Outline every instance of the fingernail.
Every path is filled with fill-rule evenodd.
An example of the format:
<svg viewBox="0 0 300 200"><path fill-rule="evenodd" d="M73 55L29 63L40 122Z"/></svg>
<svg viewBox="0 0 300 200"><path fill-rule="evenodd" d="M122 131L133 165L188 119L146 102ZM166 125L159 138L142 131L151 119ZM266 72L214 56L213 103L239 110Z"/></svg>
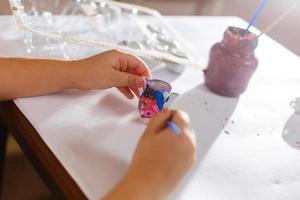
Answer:
<svg viewBox="0 0 300 200"><path fill-rule="evenodd" d="M144 79L145 83L147 82L148 78L149 77L143 76L141 77Z"/></svg>
<svg viewBox="0 0 300 200"><path fill-rule="evenodd" d="M144 76L141 78L143 78L144 86L143 84L144 88L147 86L148 78Z"/></svg>
<svg viewBox="0 0 300 200"><path fill-rule="evenodd" d="M167 108L165 108L161 111L164 113L168 113L170 110Z"/></svg>
<svg viewBox="0 0 300 200"><path fill-rule="evenodd" d="M143 93L143 89L142 88L138 88L139 92L139 96L140 95Z"/></svg>
<svg viewBox="0 0 300 200"><path fill-rule="evenodd" d="M144 80L140 78L138 80L137 78L136 85L138 88L142 88L144 85Z"/></svg>

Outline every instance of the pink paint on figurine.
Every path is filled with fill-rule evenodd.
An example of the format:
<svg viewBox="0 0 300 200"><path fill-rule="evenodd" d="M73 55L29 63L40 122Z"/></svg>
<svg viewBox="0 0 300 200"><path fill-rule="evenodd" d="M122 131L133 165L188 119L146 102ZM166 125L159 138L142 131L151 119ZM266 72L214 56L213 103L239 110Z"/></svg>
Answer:
<svg viewBox="0 0 300 200"><path fill-rule="evenodd" d="M153 99L142 96L139 101L139 110L142 118L152 118L152 117L155 113L159 112L156 99Z"/></svg>
<svg viewBox="0 0 300 200"><path fill-rule="evenodd" d="M169 104L173 102L177 98L178 94L174 93L171 93L172 89L171 85L164 81L155 79L153 80L147 80L147 85L141 96L139 100L138 107L138 108L140 115L145 122L148 122L153 116L164 108Z"/></svg>

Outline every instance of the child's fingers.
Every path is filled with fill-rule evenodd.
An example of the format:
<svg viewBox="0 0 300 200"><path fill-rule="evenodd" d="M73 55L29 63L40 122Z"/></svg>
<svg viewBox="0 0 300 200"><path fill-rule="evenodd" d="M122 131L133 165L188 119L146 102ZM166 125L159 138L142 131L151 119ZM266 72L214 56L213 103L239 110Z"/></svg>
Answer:
<svg viewBox="0 0 300 200"><path fill-rule="evenodd" d="M172 120L180 129L188 131L191 130L190 120L188 114L182 111L175 110L173 111L172 112Z"/></svg>
<svg viewBox="0 0 300 200"><path fill-rule="evenodd" d="M182 111L172 110L172 111L170 119L172 122L173 123L169 125L162 131L162 135L165 134L170 134L177 137L179 136L184 137L184 134L188 133L191 130L189 117L186 113ZM171 126L176 126L174 127ZM173 124L175 125L172 125ZM177 130L174 130L175 129Z"/></svg>
<svg viewBox="0 0 300 200"><path fill-rule="evenodd" d="M126 53L119 51L115 50L111 52L113 53L113 54L118 61L120 71L128 71L129 69L131 70L135 70L136 74L150 78L151 78L151 74L150 71L146 65L141 59L136 56Z"/></svg>
<svg viewBox="0 0 300 200"><path fill-rule="evenodd" d="M117 71L115 75L115 81L114 85L117 87L121 87L138 88L144 88L146 87L146 83L145 78L137 75L125 72L123 72Z"/></svg>
<svg viewBox="0 0 300 200"><path fill-rule="evenodd" d="M134 97L134 96L129 88L125 87L120 87L118 88L117 88L121 93L129 99L133 99Z"/></svg>
<svg viewBox="0 0 300 200"><path fill-rule="evenodd" d="M160 112L154 115L150 122L149 123L147 127L146 132L153 133L157 134L158 133L162 130L167 126L167 120L169 120L172 112L168 109L165 109Z"/></svg>
<svg viewBox="0 0 300 200"><path fill-rule="evenodd" d="M140 94L139 89L136 87L130 87L130 89L136 96L137 97L139 98Z"/></svg>
<svg viewBox="0 0 300 200"><path fill-rule="evenodd" d="M175 110L174 112L173 110L172 120L182 131L182 137L188 136L188 137L195 147L196 145L196 137L195 133L192 128L188 114L182 111L179 111Z"/></svg>

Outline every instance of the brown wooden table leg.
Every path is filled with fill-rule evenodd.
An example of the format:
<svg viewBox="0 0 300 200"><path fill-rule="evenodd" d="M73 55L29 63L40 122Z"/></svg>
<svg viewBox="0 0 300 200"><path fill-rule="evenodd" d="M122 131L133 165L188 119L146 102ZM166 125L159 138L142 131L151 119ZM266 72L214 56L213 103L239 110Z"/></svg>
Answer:
<svg viewBox="0 0 300 200"><path fill-rule="evenodd" d="M8 128L12 135L19 145L33 166L37 171L48 186L51 191L56 199L66 199L87 200L87 198L74 180L66 170L57 158L49 148L36 130L24 115L15 104L12 100L7 102L0 102L0 121L2 120L3 124Z"/></svg>
<svg viewBox="0 0 300 200"><path fill-rule="evenodd" d="M2 195L2 186L4 174L5 161L6 155L6 150L7 138L8 132L5 126L0 122L0 199Z"/></svg>

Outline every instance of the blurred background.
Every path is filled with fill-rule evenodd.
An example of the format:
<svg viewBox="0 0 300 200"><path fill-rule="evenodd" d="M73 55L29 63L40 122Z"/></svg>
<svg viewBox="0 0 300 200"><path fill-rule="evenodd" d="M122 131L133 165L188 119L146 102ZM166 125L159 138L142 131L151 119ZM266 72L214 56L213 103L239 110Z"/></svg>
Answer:
<svg viewBox="0 0 300 200"><path fill-rule="evenodd" d="M206 0L134 0L120 0L118 1L138 4L150 7L158 10L165 15L201 15L212 16L216 15L221 16L238 16L246 20L247 20L251 17L261 1L261 0ZM300 6L298 5L295 10L281 23L272 30L268 35L299 56L300 56L300 34ZM295 2L298 4L298 0L270 0L268 5L259 19L256 24L256 28L262 29L269 25L277 17ZM0 0L0 15L10 14L8 0Z"/></svg>
<svg viewBox="0 0 300 200"><path fill-rule="evenodd" d="M237 0L124 0L124 2L139 4L159 10L163 15L188 15L211 16L238 16L246 20L250 19L257 8L261 0L249 0L245 1ZM41 200L52 199L51 194L22 153L15 141L10 136L8 144L7 159L5 169L4 186L2 192L2 199L7 199L11 200L18 199L37 199ZM293 12L281 23L272 30L268 35L299 56L300 54L300 7L298 4ZM268 5L256 23L256 28L263 29L266 27L297 0L270 0ZM0 0L0 15L7 15L11 14L9 7L8 0ZM28 180L30 180L30 184L28 184Z"/></svg>

